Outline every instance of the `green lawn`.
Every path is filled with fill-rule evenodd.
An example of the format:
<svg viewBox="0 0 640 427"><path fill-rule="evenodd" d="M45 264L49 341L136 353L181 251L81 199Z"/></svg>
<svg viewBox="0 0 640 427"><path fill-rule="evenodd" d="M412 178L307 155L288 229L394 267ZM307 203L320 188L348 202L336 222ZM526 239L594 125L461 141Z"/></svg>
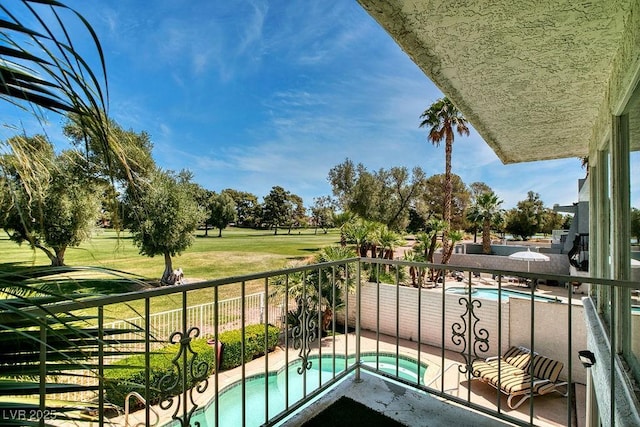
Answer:
<svg viewBox="0 0 640 427"><path fill-rule="evenodd" d="M301 260L312 256L323 247L339 243L339 231L330 231L327 235L320 232L316 235L313 230L292 231L288 236L285 229L275 236L271 231L229 228L223 231L222 239L217 237L217 230L209 231L209 237L204 237L204 232L200 230L193 246L172 260L174 268L182 268L188 281L214 279L285 268L294 260ZM119 237L113 230L99 230L92 239L79 247L67 249L65 263L70 266L94 266L122 270L150 280L158 280L164 269L164 260L162 256L151 258L140 255L128 233L122 233ZM18 246L5 235L0 236L0 272L21 272L37 267L49 266L49 259L39 250L31 250L28 245ZM156 312L180 307L180 296L154 298L151 309ZM189 293L189 306L212 301L213 291L206 289ZM240 295L238 286L227 286L220 289L220 300ZM265 283L250 283L247 287L247 294L263 290ZM133 315L121 312L115 317L124 318ZM142 303L131 306L133 310L142 310Z"/></svg>

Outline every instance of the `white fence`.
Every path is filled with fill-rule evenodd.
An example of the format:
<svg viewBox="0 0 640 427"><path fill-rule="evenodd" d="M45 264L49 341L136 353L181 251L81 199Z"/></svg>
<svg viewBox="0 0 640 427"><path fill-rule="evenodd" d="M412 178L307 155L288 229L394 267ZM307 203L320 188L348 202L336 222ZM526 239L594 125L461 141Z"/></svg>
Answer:
<svg viewBox="0 0 640 427"><path fill-rule="evenodd" d="M151 350L167 345L171 336L174 332L183 330L183 313L186 317L187 328L198 327L200 331L200 337L213 336L215 331L215 303L211 302L192 306L187 308L185 314L181 308L157 313L149 314L149 333L151 337ZM104 324L104 329L128 330L129 332L109 335L109 338L120 342L115 348L124 355L105 356L105 364L112 363L133 351L142 353L145 349L145 316L131 318ZM245 296L244 309L244 325L259 324L267 320L271 324L280 326L282 317L282 304L272 304L270 299L268 310L268 318L265 319L265 293L261 292ZM218 332L242 328L242 308L243 302L241 297L218 301ZM98 381L96 373L89 371L80 371L77 377L65 377L65 382L73 378L73 383L89 386L98 386ZM94 397L94 392L81 392L55 394L50 398L64 400L85 401Z"/></svg>
<svg viewBox="0 0 640 427"><path fill-rule="evenodd" d="M183 309L175 309L149 315L149 320L151 339L155 341L154 347L166 345L172 333L183 330ZM215 323L214 315L215 303L211 302L189 307L184 315L186 316L187 328L198 327L200 331L200 336L213 336ZM242 319L242 297L218 301L218 332L222 332L240 328ZM264 323L265 297L265 292L261 292L245 296L245 325ZM141 332L132 332L117 335L117 339L125 341L144 338L145 318L141 316L105 324L105 329L139 329ZM269 306L269 322L273 324L279 322L282 313L279 306ZM127 350L144 350L144 341L127 345Z"/></svg>

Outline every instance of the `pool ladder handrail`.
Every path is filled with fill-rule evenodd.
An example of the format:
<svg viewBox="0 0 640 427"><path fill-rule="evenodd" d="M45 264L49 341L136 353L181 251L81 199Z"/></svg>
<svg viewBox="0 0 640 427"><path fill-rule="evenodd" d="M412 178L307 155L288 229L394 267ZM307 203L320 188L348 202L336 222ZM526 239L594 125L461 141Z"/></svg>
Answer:
<svg viewBox="0 0 640 427"><path fill-rule="evenodd" d="M125 398L125 427L129 427L130 400L133 396L141 403L146 406L146 401L140 393L134 391L127 394ZM156 418L155 422L151 424L141 423L136 424L135 426L145 426L147 425L151 427L155 426L160 422L160 417L156 410L152 407L149 407L150 411L154 414Z"/></svg>

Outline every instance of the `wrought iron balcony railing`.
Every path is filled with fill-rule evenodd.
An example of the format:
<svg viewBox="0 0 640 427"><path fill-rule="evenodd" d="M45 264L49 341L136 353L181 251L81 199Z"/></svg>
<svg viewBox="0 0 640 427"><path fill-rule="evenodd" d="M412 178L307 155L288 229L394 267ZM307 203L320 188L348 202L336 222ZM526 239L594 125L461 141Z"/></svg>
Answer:
<svg viewBox="0 0 640 427"><path fill-rule="evenodd" d="M582 304L573 296L573 286L548 288L546 294L532 287L516 287L540 279L570 284L577 277L450 266L442 273L440 265L380 259L358 258L230 278L27 308L3 317L4 333L22 321L28 326L17 335L16 349L37 365L37 369L24 376L19 356L11 367L4 364L3 370L16 369L16 388L3 400L16 402L14 412L3 412L2 418L34 416L40 422L60 417L92 420L101 425L147 424L204 425L275 425L332 387L351 376L358 382L369 372L519 425L537 424L551 404L562 414L556 422L570 426L575 415L575 383L585 383L586 373L578 361L578 351L586 347ZM520 409L512 409L501 392L478 380L477 361L505 354L513 346L521 346L562 364L557 399L528 399ZM638 283L579 278L588 283L637 290ZM38 397L28 404L19 384L36 380ZM77 351L58 349L62 335L65 340L84 344ZM222 290L238 295L234 303L219 298ZM140 404L123 414L133 395ZM195 295L210 301L206 304L189 304ZM28 340L38 343L35 347L21 344ZM537 379L530 375L532 389ZM165 310L173 301L175 309Z"/></svg>

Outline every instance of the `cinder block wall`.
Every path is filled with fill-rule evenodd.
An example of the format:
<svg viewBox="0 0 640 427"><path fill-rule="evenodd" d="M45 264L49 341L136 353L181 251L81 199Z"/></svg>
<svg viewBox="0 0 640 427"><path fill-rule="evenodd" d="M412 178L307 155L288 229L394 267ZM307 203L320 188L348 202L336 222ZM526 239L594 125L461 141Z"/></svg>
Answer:
<svg viewBox="0 0 640 427"><path fill-rule="evenodd" d="M420 327L421 343L438 347L442 347L442 313L443 295L442 288L423 289L385 284L366 283L361 288L361 328L412 341L418 341L418 323ZM481 358L498 354L498 318L502 316L502 353L512 345L531 347L530 334L530 301L514 299L500 304L500 314L498 310L498 301L477 300L471 319L467 310L467 300L463 296L444 293L444 348L458 352L468 350L469 334L471 329L471 342L476 341L475 353ZM535 301L534 347L538 353L566 363L561 377L567 379L568 344L567 305ZM582 383L586 381L585 371L577 358L577 351L586 348L586 334L583 307L574 305L572 309L572 381ZM355 294L349 294L349 325L355 327ZM488 347L482 347L475 337L488 338ZM463 338L454 338L453 331L466 332ZM344 313L337 313L338 320L344 321ZM421 291L420 304L422 310L418 311L418 295Z"/></svg>
<svg viewBox="0 0 640 427"><path fill-rule="evenodd" d="M442 300L443 296L441 288L421 290L421 310L418 312L418 295L419 289L410 287L384 284L377 285L373 282L363 285L361 293L361 328L373 331L379 330L380 333L395 336L397 331L400 338L414 341L418 341L418 324L420 324L421 343L442 347ZM477 346L475 350L478 356L483 357L498 354L498 301L478 300L481 306L474 307L474 316L470 320L466 300L460 301L462 295L445 294L444 348L456 351L469 350L465 343L469 341L469 330L473 342L474 332L481 338L488 338L488 346L481 348ZM502 303L502 346L503 352L509 348L509 303ZM355 295L349 295L349 313L350 325L355 325ZM454 327L457 332L466 332L464 336L454 340L452 332Z"/></svg>

